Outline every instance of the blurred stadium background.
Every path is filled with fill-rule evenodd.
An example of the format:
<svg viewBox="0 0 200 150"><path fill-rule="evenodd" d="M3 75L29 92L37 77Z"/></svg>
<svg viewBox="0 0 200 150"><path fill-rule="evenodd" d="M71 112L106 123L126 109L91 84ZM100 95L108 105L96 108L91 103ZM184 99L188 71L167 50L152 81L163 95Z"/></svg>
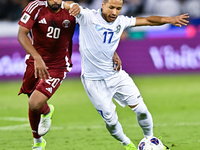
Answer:
<svg viewBox="0 0 200 150"><path fill-rule="evenodd" d="M122 60L122 67L133 77L141 92L149 108L153 115L156 135L160 135L164 137L165 143L177 150L190 150L199 149L200 145L199 132L200 123L198 119L199 107L200 88L199 84L200 66L200 0L124 0L124 6L122 10L122 14L130 16L147 16L151 15L174 16L184 13L189 13L190 17L188 26L180 28L171 25L167 25L156 27L140 27L128 29L124 32L117 52ZM0 0L0 105L1 103L0 112L0 149L5 150L29 149L32 142L30 130L27 119L27 96L16 97L19 89L25 68L24 58L25 52L17 40L18 24L22 10L31 0ZM109 136L99 115L93 111L95 111L84 91L79 78L81 71L81 59L78 50L78 24L74 36L74 45L72 59L74 66L72 70L66 78L67 82L63 82L60 88L51 101L57 107L54 123L53 134L47 134L47 141L52 142L48 149L55 150L58 142L62 144L60 149L66 149L66 147L62 148L62 146L67 146L69 150L79 149L92 150L109 150L111 149L120 150L124 148L116 145L116 141ZM124 127L125 132L134 140L138 142L142 137L141 130L127 109L121 111L122 108L118 107L119 117ZM85 7L97 9L101 6L102 0L74 0ZM63 120L66 116L70 122ZM58 138L54 139L53 135L57 135ZM20 145L26 145L22 149ZM22 126L20 121L25 122ZM66 91L68 92L66 101ZM94 138L94 134L99 135ZM21 138L24 140L22 144ZM77 113L76 115L70 115ZM80 134L84 131L84 134Z"/></svg>

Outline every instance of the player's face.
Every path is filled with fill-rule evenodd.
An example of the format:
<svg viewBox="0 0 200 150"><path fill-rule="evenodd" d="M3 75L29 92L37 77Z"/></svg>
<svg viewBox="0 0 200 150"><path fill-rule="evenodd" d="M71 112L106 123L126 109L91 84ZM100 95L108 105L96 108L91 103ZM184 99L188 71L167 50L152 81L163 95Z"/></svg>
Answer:
<svg viewBox="0 0 200 150"><path fill-rule="evenodd" d="M61 6L62 0L47 0L48 6L51 10L55 12L59 11Z"/></svg>
<svg viewBox="0 0 200 150"><path fill-rule="evenodd" d="M123 0L108 0L108 2L107 3L103 2L102 5L102 14L104 19L108 22L114 22L120 13L123 5Z"/></svg>

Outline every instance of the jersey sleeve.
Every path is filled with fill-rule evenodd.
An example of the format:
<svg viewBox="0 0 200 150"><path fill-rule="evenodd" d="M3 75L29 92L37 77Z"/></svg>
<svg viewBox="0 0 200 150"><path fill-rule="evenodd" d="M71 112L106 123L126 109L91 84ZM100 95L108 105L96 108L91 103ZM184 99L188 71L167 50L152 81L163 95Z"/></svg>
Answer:
<svg viewBox="0 0 200 150"><path fill-rule="evenodd" d="M136 24L136 18L134 17L123 16L122 18L122 22L125 24L125 28L127 28L134 27Z"/></svg>
<svg viewBox="0 0 200 150"><path fill-rule="evenodd" d="M34 24L35 22L36 17L37 19L37 15L39 11L39 4L37 0L30 2L24 10L23 9L22 16L19 21L18 24L29 29L30 30Z"/></svg>
<svg viewBox="0 0 200 150"><path fill-rule="evenodd" d="M90 20L90 18L92 11L90 9L86 8L84 8L80 6L81 10L80 12L76 17L76 21L79 25L86 26Z"/></svg>

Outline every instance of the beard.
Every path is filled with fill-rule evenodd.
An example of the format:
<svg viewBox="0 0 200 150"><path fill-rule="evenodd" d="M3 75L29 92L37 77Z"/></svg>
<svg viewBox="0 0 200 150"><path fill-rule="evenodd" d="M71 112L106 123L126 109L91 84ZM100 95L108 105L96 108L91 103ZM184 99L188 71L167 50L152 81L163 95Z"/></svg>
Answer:
<svg viewBox="0 0 200 150"><path fill-rule="evenodd" d="M51 6L47 0L48 6L52 11L58 11L60 9L61 5L62 4L58 4L56 3L52 5Z"/></svg>

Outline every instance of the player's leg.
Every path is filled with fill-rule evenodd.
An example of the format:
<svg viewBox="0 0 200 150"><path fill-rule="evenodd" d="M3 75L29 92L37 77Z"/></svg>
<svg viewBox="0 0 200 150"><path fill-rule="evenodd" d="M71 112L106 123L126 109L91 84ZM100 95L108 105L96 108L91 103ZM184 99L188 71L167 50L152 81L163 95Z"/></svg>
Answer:
<svg viewBox="0 0 200 150"><path fill-rule="evenodd" d="M119 121L118 121L115 123L109 122L109 123L105 121L107 130L110 132L111 136L115 138L117 140L123 145L126 146L130 144L130 143L132 144L131 140L124 134L123 129Z"/></svg>
<svg viewBox="0 0 200 150"><path fill-rule="evenodd" d="M143 133L145 137L149 137L153 136L153 121L152 117L145 104L142 98L138 89L130 76L124 71L120 71L119 76L120 77L116 77L110 82L107 83L111 85L113 85L109 83L115 83L115 88L109 88L111 92L112 91L116 91L116 94L113 96L116 101L123 107L124 107L127 105L136 113L138 122L143 131ZM169 150L169 149L165 144L164 146L164 150Z"/></svg>
<svg viewBox="0 0 200 150"><path fill-rule="evenodd" d="M47 101L53 94L57 89L64 78L65 74L62 75L62 71L61 73L57 71L51 71L50 75L54 76L56 74L53 72L55 72L59 75L56 75L60 78L51 78L51 81L53 82L47 82L34 77L34 69L33 67L28 65L25 73L22 86L20 90L19 94L23 93L28 95L30 97L29 102L29 118L30 126L31 126L34 139L34 145L33 149L40 149L45 147L46 143L44 139L38 133L38 126L40 122L41 114L45 116L46 115L50 114L52 117L53 107L52 105L48 106ZM54 83L53 84L53 85L50 84Z"/></svg>
<svg viewBox="0 0 200 150"><path fill-rule="evenodd" d="M137 106L131 105L129 105L134 112L136 113L137 117L138 124L139 124L143 131L144 136L153 136L153 120L151 115L142 99L141 100Z"/></svg>
<svg viewBox="0 0 200 150"><path fill-rule="evenodd" d="M126 99L125 102L121 101L122 106L127 105L136 113L137 117L138 124L139 124L143 131L144 136L148 138L151 138L153 135L153 121L152 117L143 100L138 89L130 77L126 73L123 76L127 76L125 80L123 77L121 77L123 80L124 81L119 84L123 84L126 86L121 85L117 85L120 87L119 93L118 97L117 95L118 100L121 95L121 99ZM168 149L170 148L163 144L163 149L166 150L170 150ZM123 97L122 95L123 92Z"/></svg>
<svg viewBox="0 0 200 150"><path fill-rule="evenodd" d="M38 92L33 92L40 81L39 79L34 77L34 70L33 66L28 64L26 68L26 71L24 75L22 87L21 88L19 94L23 93L28 95L29 99L29 112L28 110L29 122L31 127L34 140L34 144L33 149L44 149L44 148L46 145L46 143L44 139L39 135L38 134L38 125L40 121L40 114L43 113L48 113L49 109L49 108L46 102L48 98L41 93L37 91ZM35 102L33 100L36 95Z"/></svg>
<svg viewBox="0 0 200 150"><path fill-rule="evenodd" d="M82 82L88 96L94 106L102 117L106 124L106 127L107 129L114 138L120 142L125 145L127 145L130 143L130 139L124 134L121 124L119 123L117 114L115 110L116 107L112 101L112 93L110 93L108 88L103 80L99 81L93 81L85 79L82 76Z"/></svg>
<svg viewBox="0 0 200 150"><path fill-rule="evenodd" d="M32 148L33 150L44 149L46 145L46 141L41 137L43 136L38 135L38 126L40 121L41 115L41 113L47 113L49 112L49 108L46 102L45 103L42 107L38 109L34 108L34 107L31 102L32 102L32 100L30 97L29 104L29 121L32 131L34 140L34 144ZM38 92L34 92L31 97L34 98L34 95L38 94L39 99L45 98L47 97L41 94L43 93L41 93L37 91ZM37 105L38 107L40 106L38 105Z"/></svg>
<svg viewBox="0 0 200 150"><path fill-rule="evenodd" d="M126 107L124 106L129 105L135 113L136 113L138 122L142 129L144 134L144 136L153 136L153 122L152 117L145 104L144 103L139 91L132 79L125 71L120 71L119 75L119 79L117 78L115 78L115 83L117 83L116 88L116 95L115 93L114 98L122 107ZM118 84L117 82L118 80Z"/></svg>
<svg viewBox="0 0 200 150"><path fill-rule="evenodd" d="M38 113L41 114L41 118L38 127L38 135L42 136L46 134L49 130L51 126L51 123L54 110L54 106L50 104L48 106L47 101L52 95L53 95L58 88L62 82L66 75L66 74L64 71L60 70L48 70L50 75L50 77L44 81L45 80L40 80L40 81L35 90L31 96L29 102L29 106L31 101L32 105L33 107L34 105L34 109L37 109ZM39 108L41 109L38 109Z"/></svg>
<svg viewBox="0 0 200 150"><path fill-rule="evenodd" d="M54 109L53 105L49 104L49 106L47 103L48 97L39 91L35 90L32 94L29 100L29 112L31 115L32 116L34 115L39 116L36 114L39 114L40 121L38 125L38 120L37 122L30 120L30 123L36 124L37 125L33 128L37 129L32 131L36 131L39 136L42 136L46 134L50 128L51 124L52 114L53 116Z"/></svg>
<svg viewBox="0 0 200 150"><path fill-rule="evenodd" d="M47 97L40 92L38 91L34 91L29 100L29 121L32 129L33 135L34 138L38 138L39 140L40 136L39 134L38 136L38 125L40 121L40 118L41 114L47 114L50 110L50 109L46 102L48 99ZM43 101L43 103L40 102ZM41 104L38 104L39 103Z"/></svg>

